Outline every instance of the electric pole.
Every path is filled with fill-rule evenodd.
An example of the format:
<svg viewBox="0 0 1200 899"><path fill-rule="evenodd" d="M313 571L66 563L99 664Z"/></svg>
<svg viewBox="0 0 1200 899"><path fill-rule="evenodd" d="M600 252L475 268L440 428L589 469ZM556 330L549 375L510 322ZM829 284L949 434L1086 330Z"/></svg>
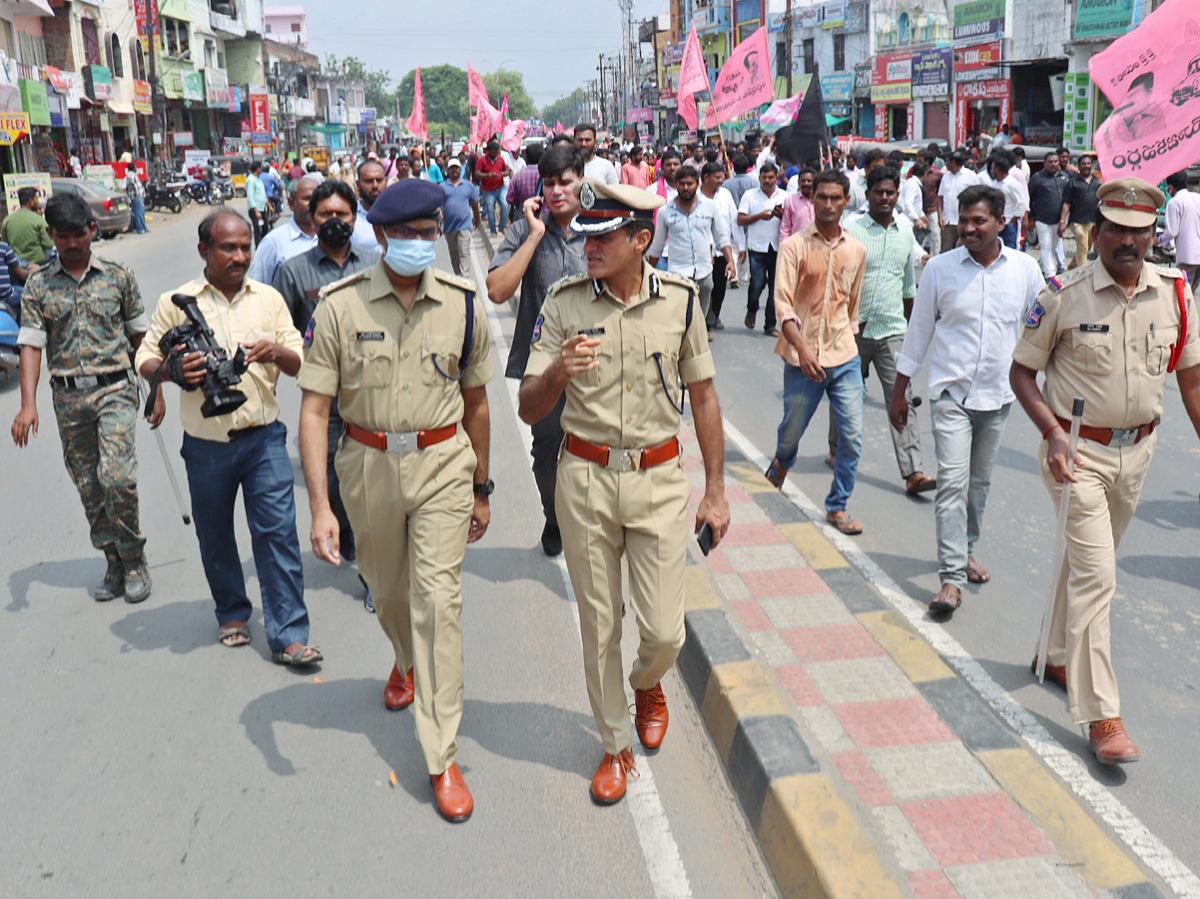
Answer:
<svg viewBox="0 0 1200 899"><path fill-rule="evenodd" d="M155 156L153 137L153 129L157 127L162 141L157 152L160 163L166 148L167 133L164 110L162 121L159 114L162 109L159 99L159 88L156 70L156 53L155 38L158 27L154 13L156 5L155 0L135 0L135 2L141 4L144 10L144 28L148 61L147 75L151 94L151 118L152 128L147 156L151 157Z"/></svg>
<svg viewBox="0 0 1200 899"><path fill-rule="evenodd" d="M785 33L786 72L787 96L791 97L793 93L793 35L792 12L792 0L787 0L786 8Z"/></svg>
<svg viewBox="0 0 1200 899"><path fill-rule="evenodd" d="M606 126L607 122L605 94L604 67L604 55L600 52L598 69L599 75L599 101L600 127Z"/></svg>

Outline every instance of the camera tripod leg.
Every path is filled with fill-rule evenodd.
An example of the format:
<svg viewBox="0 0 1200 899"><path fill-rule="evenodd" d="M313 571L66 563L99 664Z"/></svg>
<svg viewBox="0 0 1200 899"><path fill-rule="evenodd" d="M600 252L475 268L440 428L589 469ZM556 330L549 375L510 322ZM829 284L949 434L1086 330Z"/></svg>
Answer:
<svg viewBox="0 0 1200 899"><path fill-rule="evenodd" d="M191 525L191 517L185 504L179 484L169 458L161 432L156 428L151 428L154 436L167 473L174 496L184 525ZM140 378L135 378L139 399L139 408L143 401L141 382Z"/></svg>

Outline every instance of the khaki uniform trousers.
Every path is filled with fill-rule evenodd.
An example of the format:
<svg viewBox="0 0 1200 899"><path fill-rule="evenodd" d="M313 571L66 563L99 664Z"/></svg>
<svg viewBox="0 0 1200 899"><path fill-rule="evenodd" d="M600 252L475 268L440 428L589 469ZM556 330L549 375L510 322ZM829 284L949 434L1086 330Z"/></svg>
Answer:
<svg viewBox="0 0 1200 899"><path fill-rule="evenodd" d="M430 774L441 774L455 760L457 734L463 707L463 659L461 626L461 572L473 503L472 480L477 458L461 426L454 438L409 454L384 453L345 437L335 460L343 502L357 538L357 562L374 598L379 623L393 645L397 670L414 669L414 715L416 736Z"/></svg>
<svg viewBox="0 0 1200 899"><path fill-rule="evenodd" d="M1070 225L1075 243L1075 253L1068 269L1074 269L1085 265L1088 261L1088 255L1093 245L1094 224L1077 224Z"/></svg>
<svg viewBox="0 0 1200 899"><path fill-rule="evenodd" d="M1069 710L1076 725L1120 716L1119 692L1110 650L1110 606L1115 593L1116 549L1133 516L1157 440L1157 433L1130 447L1109 447L1081 438L1078 447L1080 461L1075 471L1078 482L1073 484L1066 529L1066 556L1058 576L1047 658L1048 664L1066 665ZM1039 453L1043 480L1056 505L1062 488L1050 475L1046 462L1047 443L1042 442Z"/></svg>
<svg viewBox="0 0 1200 899"><path fill-rule="evenodd" d="M567 567L578 604L586 685L592 710L605 751L614 755L633 746L628 699L624 689L621 644L623 612L621 561L623 555L628 563L630 600L640 634L638 655L628 679L633 689L649 689L659 682L674 663L684 641L684 585L690 484L679 459L640 471L613 472L563 451L560 455L556 489L556 508Z"/></svg>

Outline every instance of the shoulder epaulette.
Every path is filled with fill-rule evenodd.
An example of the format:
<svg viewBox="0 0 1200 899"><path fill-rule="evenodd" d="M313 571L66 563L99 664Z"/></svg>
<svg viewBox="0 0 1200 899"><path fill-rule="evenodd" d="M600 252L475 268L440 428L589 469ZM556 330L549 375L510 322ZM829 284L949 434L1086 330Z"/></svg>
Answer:
<svg viewBox="0 0 1200 899"><path fill-rule="evenodd" d="M1071 285L1083 279L1086 275L1090 273L1091 264L1087 264L1077 269L1066 272L1058 276L1053 276L1047 279L1048 286L1055 292L1059 292Z"/></svg>
<svg viewBox="0 0 1200 899"><path fill-rule="evenodd" d="M370 275L371 268L368 268L339 279L321 288L319 292L319 297L324 298L333 292L362 280Z"/></svg>
<svg viewBox="0 0 1200 899"><path fill-rule="evenodd" d="M591 280L586 274L563 277L552 284L548 292L547 296L556 292L565 287L583 283Z"/></svg>
<svg viewBox="0 0 1200 899"><path fill-rule="evenodd" d="M433 276L440 282L465 291L474 291L475 287L473 282L463 277L438 269L433 269Z"/></svg>
<svg viewBox="0 0 1200 899"><path fill-rule="evenodd" d="M1177 279L1184 279L1185 275L1181 270L1173 266L1160 265L1156 266L1158 274L1164 278Z"/></svg>
<svg viewBox="0 0 1200 899"><path fill-rule="evenodd" d="M662 283L681 287L687 289L691 289L695 286L692 280L680 275L664 271L656 271L656 275Z"/></svg>

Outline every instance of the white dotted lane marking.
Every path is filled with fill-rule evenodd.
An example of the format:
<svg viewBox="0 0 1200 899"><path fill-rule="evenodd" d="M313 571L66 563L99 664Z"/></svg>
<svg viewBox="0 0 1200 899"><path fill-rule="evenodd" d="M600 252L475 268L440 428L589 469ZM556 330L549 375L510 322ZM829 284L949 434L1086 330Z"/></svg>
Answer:
<svg viewBox="0 0 1200 899"><path fill-rule="evenodd" d="M632 817L656 899L691 899L692 893L686 871L656 784L649 759L639 745L634 745L634 752L640 777L630 780L624 804ZM502 360L507 357L509 345L502 328L496 306L486 297L486 271L481 266L472 240L472 264L478 292L487 311L493 340L497 354ZM562 555L552 560L560 575L578 632L579 628L578 607ZM518 405L519 381L504 377L514 418ZM518 422L518 430L528 458L531 451L531 432L527 426Z"/></svg>
<svg viewBox="0 0 1200 899"><path fill-rule="evenodd" d="M926 607L908 594L850 538L824 523L824 512L789 479L782 491L866 578L873 583L893 608L899 612L1017 732L1029 746L1119 837L1130 851L1150 869L1160 876L1181 899L1200 899L1200 879L1109 790L1093 778L1079 758L1059 744L1028 711L992 680L980 664L944 628L925 618ZM757 447L725 418L725 436L760 470L765 470L770 460Z"/></svg>

